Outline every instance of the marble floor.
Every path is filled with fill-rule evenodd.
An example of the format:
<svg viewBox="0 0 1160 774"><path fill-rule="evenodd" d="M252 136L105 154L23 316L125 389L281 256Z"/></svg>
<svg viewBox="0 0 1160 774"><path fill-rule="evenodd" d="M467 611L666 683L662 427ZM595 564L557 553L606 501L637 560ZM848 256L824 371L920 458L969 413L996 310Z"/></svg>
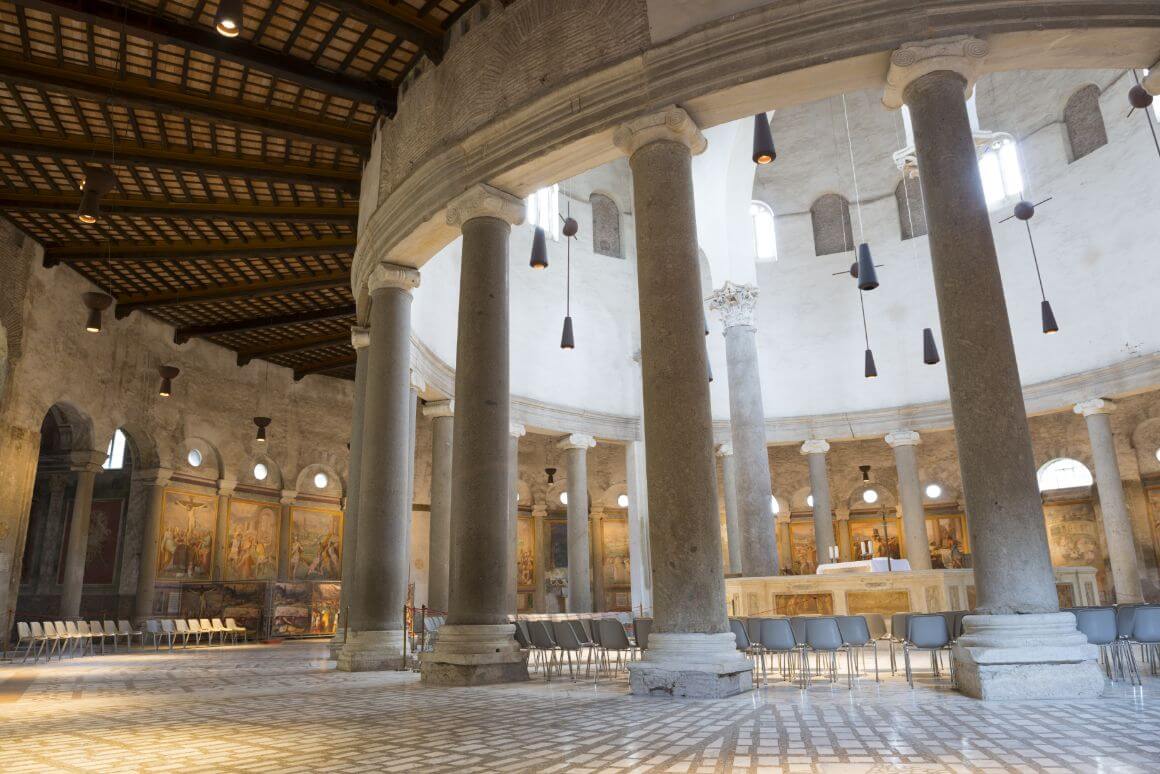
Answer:
<svg viewBox="0 0 1160 774"><path fill-rule="evenodd" d="M1097 701L986 705L951 692L943 682L924 677L913 692L900 677L864 680L851 691L819 682L804 693L782 682L740 697L714 702L633 698L623 678L599 683L538 679L528 684L482 688L425 688L414 673L339 673L326 660L324 643L301 642L272 646L239 646L95 656L36 666L0 663L0 770L10 774L50 771L457 771L643 771L670 772L775 771L863 772L918 771L1154 772L1160 769L1160 678L1146 678L1142 690L1114 685Z"/></svg>

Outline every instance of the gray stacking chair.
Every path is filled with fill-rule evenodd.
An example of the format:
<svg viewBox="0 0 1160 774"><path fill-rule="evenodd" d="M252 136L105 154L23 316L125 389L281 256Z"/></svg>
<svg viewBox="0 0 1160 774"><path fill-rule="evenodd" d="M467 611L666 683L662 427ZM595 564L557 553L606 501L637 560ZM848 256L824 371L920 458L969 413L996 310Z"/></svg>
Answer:
<svg viewBox="0 0 1160 774"><path fill-rule="evenodd" d="M103 626L100 621L88 621L87 626L91 639L95 644L99 644L103 655L106 651L106 634ZM114 638L113 647L116 652L116 644Z"/></svg>
<svg viewBox="0 0 1160 774"><path fill-rule="evenodd" d="M528 631L532 647L533 656L538 656L539 663L545 672L546 678L550 682L552 669L556 665L557 657L557 645L546 623L538 620L531 620L527 622Z"/></svg>
<svg viewBox="0 0 1160 774"><path fill-rule="evenodd" d="M783 680L792 680L801 660L805 654L795 638L788 619L783 618L773 619L762 619L759 637L762 656L762 676L768 684L765 656L777 655Z"/></svg>
<svg viewBox="0 0 1160 774"><path fill-rule="evenodd" d="M750 639L745 623L741 619L730 618L729 621L731 631L734 635L737 649L748 656L752 656L753 652L753 645Z"/></svg>
<svg viewBox="0 0 1160 774"><path fill-rule="evenodd" d="M237 624L234 618L227 617L225 620L226 627L233 633L235 643L238 637L240 636L243 643L247 641L248 635L248 630L244 627Z"/></svg>
<svg viewBox="0 0 1160 774"><path fill-rule="evenodd" d="M875 681L880 682L877 655L877 640L872 636L867 619L862 616L851 616L847 615L836 617L841 636L853 656L854 666L860 669L860 656L864 649L869 648L873 651L875 674Z"/></svg>
<svg viewBox="0 0 1160 774"><path fill-rule="evenodd" d="M759 645L760 639L761 622L765 619L759 617L747 617L743 619L745 626L747 635L751 643L755 646Z"/></svg>
<svg viewBox="0 0 1160 774"><path fill-rule="evenodd" d="M551 621L553 637L560 651L560 671L561 675L565 654L568 662L570 677L575 678L575 670L579 667L580 654L583 644L577 636L572 620ZM587 667L587 675L591 670L591 651Z"/></svg>
<svg viewBox="0 0 1160 774"><path fill-rule="evenodd" d="M42 637L38 639L34 635L28 623L22 621L17 623L17 642L14 651L14 658L23 643L25 647L25 653L22 663L26 662L28 657L31 653L35 644L37 647L37 657L35 663L39 658L40 652L43 648L44 641Z"/></svg>
<svg viewBox="0 0 1160 774"><path fill-rule="evenodd" d="M218 632L213 626L209 618L203 618L198 620L198 628L207 638L207 644L212 645L214 634ZM219 636L219 645L223 643Z"/></svg>
<svg viewBox="0 0 1160 774"><path fill-rule="evenodd" d="M526 655L530 656L531 642L527 632L527 622L522 620L516 620L514 624L513 636L520 648L530 652Z"/></svg>
<svg viewBox="0 0 1160 774"><path fill-rule="evenodd" d="M1160 669L1160 606L1154 605L1143 605L1135 608L1133 626L1129 642L1140 645L1146 655L1151 674L1156 675Z"/></svg>
<svg viewBox="0 0 1160 774"><path fill-rule="evenodd" d="M642 653L648 649L648 640L653 619L649 618L633 618L633 628L637 648Z"/></svg>
<svg viewBox="0 0 1160 774"><path fill-rule="evenodd" d="M81 655L84 656L86 647L89 650L90 654L95 655L95 650L93 650L92 636L88 629L88 624L83 621L75 622L70 620L65 622L65 629L68 634L81 648Z"/></svg>
<svg viewBox="0 0 1160 774"><path fill-rule="evenodd" d="M47 660L51 660L53 650L57 651L58 661L62 659L64 647L70 643L67 634L62 630L58 632L53 622L46 620L43 624L43 631L47 641L50 646ZM41 624L34 622L30 625L35 635Z"/></svg>
<svg viewBox="0 0 1160 774"><path fill-rule="evenodd" d="M117 634L124 637L126 641L127 650L131 650L132 642L133 637L137 637L142 647L144 647L144 631L131 626L129 621L124 619L117 620Z"/></svg>
<svg viewBox="0 0 1160 774"><path fill-rule="evenodd" d="M1139 677L1133 654L1127 640L1119 638L1115 610L1109 607L1101 608L1076 608L1069 611L1075 614L1077 629L1085 635L1089 643L1099 646L1100 655L1109 678L1115 681L1117 673L1134 684L1139 684Z"/></svg>
<svg viewBox="0 0 1160 774"><path fill-rule="evenodd" d="M932 671L935 676L940 675L938 653L949 648L950 639L944 616L938 613L933 614L913 614L907 616L906 627L906 637L902 645L905 668L905 672L910 688L914 687L912 667L910 661L911 650L929 651L931 655ZM951 678L953 683L953 659L949 659L952 672Z"/></svg>
<svg viewBox="0 0 1160 774"><path fill-rule="evenodd" d="M588 648L588 659L591 663L596 657L598 647L592 639L588 629L583 624L582 619L570 619L568 622L582 648Z"/></svg>
<svg viewBox="0 0 1160 774"><path fill-rule="evenodd" d="M910 615L909 613L895 613L891 615L890 624L890 658L892 674L896 672L896 668L895 645L903 643L906 639L907 633L907 620Z"/></svg>
<svg viewBox="0 0 1160 774"><path fill-rule="evenodd" d="M600 641L606 665L609 665L608 654L614 651L617 655L617 669L625 665L627 660L632 658L633 647L621 622L614 618L605 618L597 620L600 630Z"/></svg>
<svg viewBox="0 0 1160 774"><path fill-rule="evenodd" d="M118 638L122 636L114 622L110 620L104 620L102 623L102 627L104 635L107 639L111 639L113 643L114 652L117 652L117 644ZM128 641L126 646L128 651L129 647Z"/></svg>
<svg viewBox="0 0 1160 774"><path fill-rule="evenodd" d="M808 649L819 656L827 657L831 684L837 683L837 653L842 652L846 653L847 663L848 687L852 689L852 664L850 660L850 650L843 640L836 618L832 617L807 618L806 635ZM812 677L812 671L807 668L803 687L808 687Z"/></svg>
<svg viewBox="0 0 1160 774"><path fill-rule="evenodd" d="M191 636L195 636L195 634L191 629L186 620L178 618L171 621L165 620L162 621L163 631L168 623L173 627L174 639L181 637L183 647L188 647L189 643L188 641ZM195 645L198 641L195 637Z"/></svg>

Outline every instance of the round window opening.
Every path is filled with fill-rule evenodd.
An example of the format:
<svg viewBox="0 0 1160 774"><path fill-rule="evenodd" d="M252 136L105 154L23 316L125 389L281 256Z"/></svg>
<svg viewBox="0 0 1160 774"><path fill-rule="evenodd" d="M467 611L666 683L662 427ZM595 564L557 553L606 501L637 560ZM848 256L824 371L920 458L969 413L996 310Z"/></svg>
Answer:
<svg viewBox="0 0 1160 774"><path fill-rule="evenodd" d="M864 491L862 497L864 501L869 504L872 504L877 502L879 498L879 495L876 490L869 489Z"/></svg>
<svg viewBox="0 0 1160 774"><path fill-rule="evenodd" d="M936 499L941 496L943 490L941 486L937 484L929 484L925 489L926 496L931 499Z"/></svg>
<svg viewBox="0 0 1160 774"><path fill-rule="evenodd" d="M629 499L627 494L622 494L617 497L617 506L623 508L627 508L629 504Z"/></svg>
<svg viewBox="0 0 1160 774"><path fill-rule="evenodd" d="M814 504L814 498L812 494L806 496L806 505L812 508Z"/></svg>
<svg viewBox="0 0 1160 774"><path fill-rule="evenodd" d="M328 476L322 472L317 472L313 478L313 482L316 489L325 489L329 482Z"/></svg>
<svg viewBox="0 0 1160 774"><path fill-rule="evenodd" d="M254 465L253 472L254 478L259 481L264 481L268 476L269 472L267 466L261 462Z"/></svg>
<svg viewBox="0 0 1160 774"><path fill-rule="evenodd" d="M562 492L559 497L560 503L567 506L568 501L568 497L567 492Z"/></svg>
<svg viewBox="0 0 1160 774"><path fill-rule="evenodd" d="M1156 457L1159 462L1160 460L1160 448L1158 448L1155 454Z"/></svg>
<svg viewBox="0 0 1160 774"><path fill-rule="evenodd" d="M203 456L199 449L193 448L187 453L187 462L191 467L196 468L202 464L203 460Z"/></svg>

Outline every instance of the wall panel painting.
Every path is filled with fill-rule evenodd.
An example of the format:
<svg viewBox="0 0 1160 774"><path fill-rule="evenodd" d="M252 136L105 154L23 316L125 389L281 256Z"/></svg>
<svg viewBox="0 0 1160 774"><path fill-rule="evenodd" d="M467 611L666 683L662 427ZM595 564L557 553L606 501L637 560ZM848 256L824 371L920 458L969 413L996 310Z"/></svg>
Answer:
<svg viewBox="0 0 1160 774"><path fill-rule="evenodd" d="M1110 572L1103 551L1099 526L1091 502L1072 502L1068 503L1049 503L1044 506L1044 511L1051 559L1053 566L1086 566L1095 568L1097 572L1097 581L1102 599L1106 602L1112 601L1112 590Z"/></svg>
<svg viewBox="0 0 1160 774"><path fill-rule="evenodd" d="M604 595L604 610L613 611L629 611L632 605L631 596L631 585L630 562L627 519L605 518L602 522L603 556L601 569Z"/></svg>
<svg viewBox="0 0 1160 774"><path fill-rule="evenodd" d="M279 506L271 503L231 499L228 514L226 555L222 578L228 580L273 579L277 572Z"/></svg>
<svg viewBox="0 0 1160 774"><path fill-rule="evenodd" d="M531 518L519 517L517 521L517 543L518 547L517 574L517 584L520 589L530 589L534 587L535 569L535 534L534 523Z"/></svg>
<svg viewBox="0 0 1160 774"><path fill-rule="evenodd" d="M273 633L277 636L333 635L337 627L341 584L330 582L280 582L275 584L274 594Z"/></svg>
<svg viewBox="0 0 1160 774"><path fill-rule="evenodd" d="M123 499L109 500L93 500L91 504L90 521L85 561L83 584L107 585L115 582L117 569L117 562L125 504ZM64 583L65 560L71 528L71 518L65 518L60 557L58 564L58 583ZM65 514L71 514L71 502Z"/></svg>
<svg viewBox="0 0 1160 774"><path fill-rule="evenodd" d="M818 565L817 553L814 530L812 520L790 521L791 557L791 566L794 574L803 575L814 574Z"/></svg>
<svg viewBox="0 0 1160 774"><path fill-rule="evenodd" d="M210 578L213 556L213 543L217 514L217 496L193 492L166 489L159 532L157 564L158 579L206 580Z"/></svg>
<svg viewBox="0 0 1160 774"><path fill-rule="evenodd" d="M911 612L909 593L905 590L866 590L860 591L852 590L846 592L846 600L848 615L860 615L870 613L877 613L885 615L901 612Z"/></svg>
<svg viewBox="0 0 1160 774"><path fill-rule="evenodd" d="M872 549L873 557L883 557L900 558L900 529L897 519L888 519L884 529L882 519L856 519L852 518L848 521L852 550L855 558L862 558L859 553L859 546L864 541L869 541Z"/></svg>
<svg viewBox="0 0 1160 774"><path fill-rule="evenodd" d="M342 512L295 507L290 512L290 545L288 563L290 577L296 580L338 580L341 576L341 548Z"/></svg>
<svg viewBox="0 0 1160 774"><path fill-rule="evenodd" d="M926 516L926 531L931 554L932 569L956 569L965 567L964 556L969 550L964 521L961 514Z"/></svg>
<svg viewBox="0 0 1160 774"><path fill-rule="evenodd" d="M780 616L821 615L832 615L834 610L834 601L831 593L801 593L799 594L776 594L774 598L776 614Z"/></svg>

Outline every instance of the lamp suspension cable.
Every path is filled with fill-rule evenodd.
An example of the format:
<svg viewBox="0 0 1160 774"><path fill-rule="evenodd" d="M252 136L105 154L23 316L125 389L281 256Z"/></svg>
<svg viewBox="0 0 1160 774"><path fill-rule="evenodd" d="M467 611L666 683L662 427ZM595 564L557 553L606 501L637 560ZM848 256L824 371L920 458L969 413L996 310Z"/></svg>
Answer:
<svg viewBox="0 0 1160 774"><path fill-rule="evenodd" d="M857 176L848 111L846 96L844 92L841 96L842 102L847 140L855 197L855 201L859 224L859 233L860 241L865 243L864 225L861 207L861 200L859 186Z"/></svg>
<svg viewBox="0 0 1160 774"><path fill-rule="evenodd" d="M1157 134L1154 117L1148 113L1154 98L1141 84L1138 73L1135 68L1131 70L1135 84L1128 96L1134 110L1138 108L1144 112L1146 122L1149 128L1156 150L1160 155L1160 138Z"/></svg>
<svg viewBox="0 0 1160 774"><path fill-rule="evenodd" d="M912 255L915 265L919 265L919 257L917 247L917 240L918 236L915 231L913 213L909 194L908 173L904 162L902 168L902 183L912 248ZM926 365L937 365L941 360L931 327L924 327L923 332L923 360ZM899 114L899 120L896 126L896 138L901 144L905 143L906 138L902 115L900 109ZM919 189L921 210L922 210L924 226L927 222L924 196L920 182ZM915 179L918 179L917 156L915 156Z"/></svg>

